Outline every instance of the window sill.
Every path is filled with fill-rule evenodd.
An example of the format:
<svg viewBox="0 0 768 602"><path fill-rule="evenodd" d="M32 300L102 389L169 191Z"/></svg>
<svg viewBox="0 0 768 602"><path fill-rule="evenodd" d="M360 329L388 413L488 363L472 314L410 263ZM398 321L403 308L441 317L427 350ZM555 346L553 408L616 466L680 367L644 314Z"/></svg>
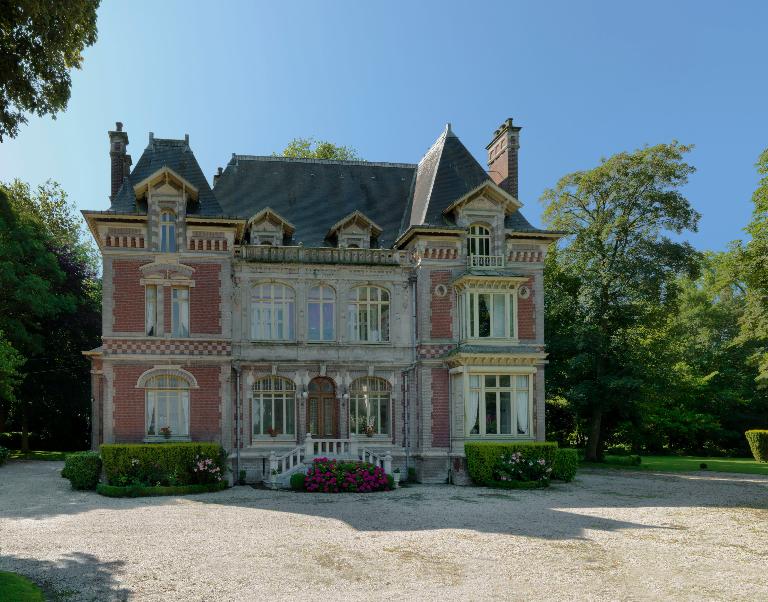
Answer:
<svg viewBox="0 0 768 602"><path fill-rule="evenodd" d="M386 434L376 434L372 436L362 435L351 433L350 437L355 440L359 443L368 441L374 443L391 442L393 436Z"/></svg>
<svg viewBox="0 0 768 602"><path fill-rule="evenodd" d="M266 443L270 442L281 443L290 442L294 443L298 440L295 435L278 435L274 437L267 435L253 435L252 442L255 443Z"/></svg>
<svg viewBox="0 0 768 602"><path fill-rule="evenodd" d="M191 442L191 437L182 435L172 435L168 437L161 435L146 435L143 440L144 443L160 443L187 442Z"/></svg>

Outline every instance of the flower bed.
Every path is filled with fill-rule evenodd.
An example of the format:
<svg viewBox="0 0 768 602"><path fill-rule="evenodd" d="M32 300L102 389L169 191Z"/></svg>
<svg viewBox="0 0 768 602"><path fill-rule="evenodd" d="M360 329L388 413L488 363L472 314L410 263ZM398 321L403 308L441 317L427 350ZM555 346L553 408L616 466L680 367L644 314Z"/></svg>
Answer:
<svg viewBox="0 0 768 602"><path fill-rule="evenodd" d="M474 483L478 485L507 488L535 488L548 486L552 473L552 468L557 450L557 443L516 443L473 442L465 444L468 472Z"/></svg>
<svg viewBox="0 0 768 602"><path fill-rule="evenodd" d="M225 481L212 482L214 483L171 486L148 486L138 485L116 486L100 483L96 486L97 493L107 497L143 497L154 496L183 495L205 493L223 490L228 486Z"/></svg>
<svg viewBox="0 0 768 602"><path fill-rule="evenodd" d="M304 477L304 490L311 492L338 493L343 492L351 492L364 493L378 491L387 491L393 488L392 477L386 474L383 469L372 464L361 462L347 462L324 458L316 458Z"/></svg>

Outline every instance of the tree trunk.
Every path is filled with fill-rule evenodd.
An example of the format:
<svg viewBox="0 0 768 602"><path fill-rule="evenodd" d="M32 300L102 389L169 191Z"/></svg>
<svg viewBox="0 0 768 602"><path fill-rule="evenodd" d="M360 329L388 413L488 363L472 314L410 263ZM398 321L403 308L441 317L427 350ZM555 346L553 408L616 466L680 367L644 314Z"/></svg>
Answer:
<svg viewBox="0 0 768 602"><path fill-rule="evenodd" d="M28 403L22 403L22 412L21 419L22 429L21 450L23 454L27 454L30 450L29 449L29 439L28 416Z"/></svg>
<svg viewBox="0 0 768 602"><path fill-rule="evenodd" d="M586 453L585 459L590 462L597 462L602 461L601 438L602 409L595 409L592 414L590 424L590 429L588 437Z"/></svg>

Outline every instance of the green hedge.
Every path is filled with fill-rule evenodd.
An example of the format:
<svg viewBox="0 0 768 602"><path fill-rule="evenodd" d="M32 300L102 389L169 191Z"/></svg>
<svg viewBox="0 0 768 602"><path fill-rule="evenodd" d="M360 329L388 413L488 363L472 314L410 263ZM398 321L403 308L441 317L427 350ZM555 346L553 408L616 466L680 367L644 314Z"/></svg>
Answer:
<svg viewBox="0 0 768 602"><path fill-rule="evenodd" d="M300 471L291 475L290 480L290 485L291 489L299 491L303 491L305 489L304 485L305 479L305 473Z"/></svg>
<svg viewBox="0 0 768 602"><path fill-rule="evenodd" d="M125 486L130 484L153 485L158 484L172 486L211 482L218 480L214 474L195 472L196 463L201 457L212 460L212 469L217 468L218 478L223 478L226 467L226 456L221 446L217 443L194 442L190 443L126 444L105 444L101 446L101 451L106 479L109 485Z"/></svg>
<svg viewBox="0 0 768 602"><path fill-rule="evenodd" d="M553 462L551 478L557 480L568 482L572 481L575 477L579 462L578 450L569 448L557 449Z"/></svg>
<svg viewBox="0 0 768 602"><path fill-rule="evenodd" d="M100 477L102 466L102 460L97 452L76 452L66 456L64 469L62 471L62 475L69 480L73 489L80 490L91 490L95 489Z"/></svg>
<svg viewBox="0 0 768 602"><path fill-rule="evenodd" d="M99 483L96 488L97 493L107 497L139 497L181 495L205 493L219 491L227 488L227 483L224 481L214 483L185 485L175 486L153 486L131 485L123 487L110 485L103 483Z"/></svg>
<svg viewBox="0 0 768 602"><path fill-rule="evenodd" d="M519 453L523 462L536 462L543 458L546 467L551 468L557 451L557 443L551 442L511 442L507 443L489 442L466 442L465 447L468 473L474 483L483 486L502 486L513 487L507 484L513 481L504 481L505 485L501 485L501 481L494 476L505 456ZM521 483L530 481L520 480Z"/></svg>
<svg viewBox="0 0 768 602"><path fill-rule="evenodd" d="M759 462L768 462L768 430L750 430L745 433L746 437L755 460Z"/></svg>
<svg viewBox="0 0 768 602"><path fill-rule="evenodd" d="M0 446L0 466L2 466L10 455L10 450L4 447Z"/></svg>

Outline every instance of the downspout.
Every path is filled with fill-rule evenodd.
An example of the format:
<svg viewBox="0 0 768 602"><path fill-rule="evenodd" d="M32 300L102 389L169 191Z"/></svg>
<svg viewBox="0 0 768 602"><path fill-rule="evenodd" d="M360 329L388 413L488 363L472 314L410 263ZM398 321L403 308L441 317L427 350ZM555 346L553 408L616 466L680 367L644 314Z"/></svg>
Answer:
<svg viewBox="0 0 768 602"><path fill-rule="evenodd" d="M411 338L412 360L411 365L407 370L414 375L414 385L416 381L417 345L417 310L416 306L417 300L417 292L416 288L417 280L415 273L409 277L409 282L411 290ZM411 394L410 380L407 376L405 383L406 383L406 405L405 418L404 422L405 426L406 476L407 476L410 463L410 426L409 419ZM418 387L414 387L417 394L418 392Z"/></svg>
<svg viewBox="0 0 768 602"><path fill-rule="evenodd" d="M240 385L241 369L238 364L234 364L233 367L236 373L235 417L235 438L236 460L236 473L232 476L236 476L235 482L239 482L240 460Z"/></svg>

